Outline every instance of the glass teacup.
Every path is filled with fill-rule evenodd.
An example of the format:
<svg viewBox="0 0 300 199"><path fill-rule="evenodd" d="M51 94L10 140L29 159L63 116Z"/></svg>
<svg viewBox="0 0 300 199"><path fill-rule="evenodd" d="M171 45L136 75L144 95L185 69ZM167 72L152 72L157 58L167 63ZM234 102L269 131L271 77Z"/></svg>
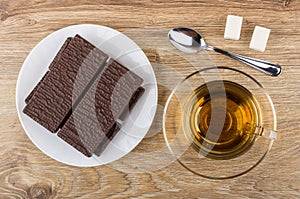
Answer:
<svg viewBox="0 0 300 199"><path fill-rule="evenodd" d="M164 111L163 124L164 136L168 147L179 163L187 169L197 175L214 179L223 179L236 177L246 173L258 165L264 158L270 150L274 141L277 137L276 126L276 116L274 107L270 97L260 83L252 77L241 71L226 67L212 67L197 71L189 75L176 86L169 97Z"/></svg>

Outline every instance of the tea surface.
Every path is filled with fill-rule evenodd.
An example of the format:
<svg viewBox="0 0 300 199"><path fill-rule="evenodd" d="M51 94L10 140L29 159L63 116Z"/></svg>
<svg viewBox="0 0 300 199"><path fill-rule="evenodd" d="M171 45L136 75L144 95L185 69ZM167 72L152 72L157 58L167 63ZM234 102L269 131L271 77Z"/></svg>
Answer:
<svg viewBox="0 0 300 199"><path fill-rule="evenodd" d="M230 159L239 156L248 150L254 142L256 127L260 125L261 121L261 117L259 105L253 95L247 89L240 85L230 81L212 81L195 89L186 100L184 104L184 108L183 121L185 134L192 142L192 147L203 156L209 157L215 159Z"/></svg>

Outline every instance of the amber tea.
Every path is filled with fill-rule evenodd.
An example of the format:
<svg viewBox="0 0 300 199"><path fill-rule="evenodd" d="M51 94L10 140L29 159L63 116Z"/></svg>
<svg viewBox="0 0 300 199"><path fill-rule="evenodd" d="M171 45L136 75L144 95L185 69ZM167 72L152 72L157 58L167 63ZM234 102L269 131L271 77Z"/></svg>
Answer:
<svg viewBox="0 0 300 199"><path fill-rule="evenodd" d="M207 157L215 159L230 159L238 156L246 152L251 147L255 140L256 136L256 127L261 124L261 115L259 106L256 100L249 90L238 84L230 81L212 81L195 89L187 98L184 104L183 124L186 137L191 140L192 146L199 153Z"/></svg>

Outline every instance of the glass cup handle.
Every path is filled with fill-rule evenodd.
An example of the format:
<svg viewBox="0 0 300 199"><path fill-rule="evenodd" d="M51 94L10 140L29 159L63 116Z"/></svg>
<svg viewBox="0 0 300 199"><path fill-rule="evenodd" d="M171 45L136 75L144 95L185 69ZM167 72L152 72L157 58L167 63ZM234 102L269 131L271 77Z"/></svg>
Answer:
<svg viewBox="0 0 300 199"><path fill-rule="evenodd" d="M272 140L276 140L278 135L277 131L275 130L271 130L261 126L258 126L257 128L256 135L257 135L264 138Z"/></svg>

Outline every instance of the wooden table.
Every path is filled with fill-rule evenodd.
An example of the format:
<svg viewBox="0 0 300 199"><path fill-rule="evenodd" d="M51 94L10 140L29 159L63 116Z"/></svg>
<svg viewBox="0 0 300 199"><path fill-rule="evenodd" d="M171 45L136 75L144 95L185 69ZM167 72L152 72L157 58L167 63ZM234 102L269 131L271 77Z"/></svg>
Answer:
<svg viewBox="0 0 300 199"><path fill-rule="evenodd" d="M133 2L127 1L80 0L76 1L16 0L0 0L0 7L0 124L0 198L162 198L300 198L300 136L299 132L300 124L300 94L299 90L300 82L300 2L296 0L289 1L269 0L226 1L214 0L190 0L178 1L158 0L148 1L144 0ZM249 173L241 177L225 181L211 180L199 177L187 171L176 162L161 168L153 169L147 169L143 172L134 166L130 168L118 163L110 165L87 168L79 168L63 164L52 159L44 154L32 143L23 130L18 118L15 103L15 87L19 71L26 56L39 41L52 32L67 26L81 23L92 23L111 27L126 34L129 30L147 28L168 29L178 26L186 26L193 27L204 35L208 44L250 56L280 63L283 68L283 73L277 78L269 77L235 61L210 52L208 53L217 65L237 67L256 77L265 87L272 97L277 111L279 139L275 143L270 154L259 166ZM225 40L223 36L226 17L229 13L245 17L240 41ZM271 32L266 51L262 53L248 48L253 30L256 25L270 28ZM151 143L163 142L161 130L157 135L143 140L132 153L147 152L151 150ZM159 62L162 56L159 49L152 48L144 50L152 62ZM165 81L172 78L167 74L162 75L163 68L154 67L158 81ZM163 87L159 87L159 104L163 105L167 96L168 92L164 92ZM153 125L160 129L160 123L161 108ZM139 167L147 166L147 162L139 162ZM130 160L126 155L123 162Z"/></svg>

